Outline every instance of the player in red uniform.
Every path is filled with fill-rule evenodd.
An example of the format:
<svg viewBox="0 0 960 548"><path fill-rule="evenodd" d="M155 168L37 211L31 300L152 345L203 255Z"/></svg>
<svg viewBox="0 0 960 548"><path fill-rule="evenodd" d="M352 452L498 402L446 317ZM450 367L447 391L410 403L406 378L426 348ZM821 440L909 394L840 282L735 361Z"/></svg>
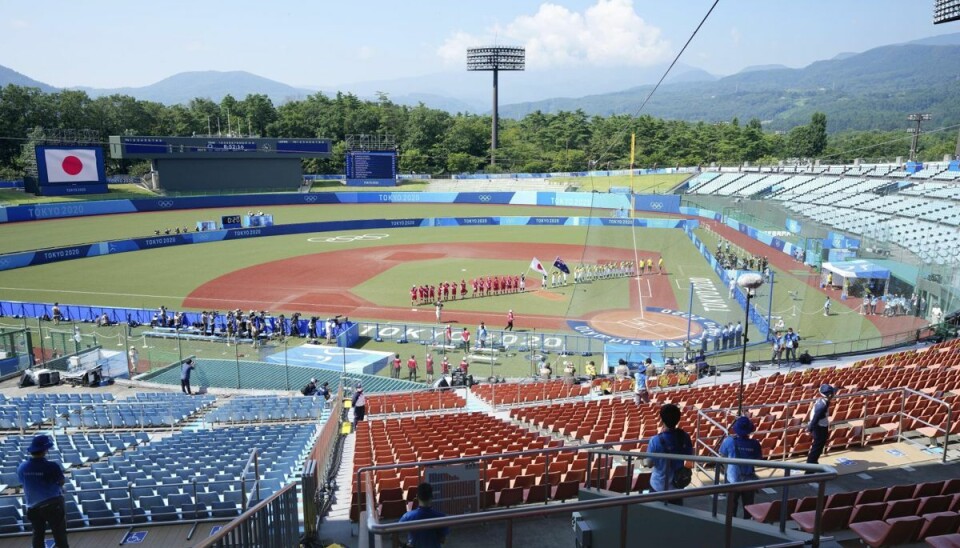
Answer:
<svg viewBox="0 0 960 548"><path fill-rule="evenodd" d="M467 361L466 356L463 356L459 366L459 367L465 376L468 372L469 365Z"/></svg>
<svg viewBox="0 0 960 548"><path fill-rule="evenodd" d="M429 286L428 294L430 302L431 301L435 301L436 297L436 290L435 286L430 285L432 286Z"/></svg>
<svg viewBox="0 0 960 548"><path fill-rule="evenodd" d="M448 359L448 358L445 354L442 359L441 366L441 371L443 375L449 375L450 371L450 365Z"/></svg>
<svg viewBox="0 0 960 548"><path fill-rule="evenodd" d="M410 292L411 298L411 305L413 306L417 303L418 293L417 288L415 285L411 288Z"/></svg>
<svg viewBox="0 0 960 548"><path fill-rule="evenodd" d="M492 280L492 285L493 293L495 294L499 294L500 290L500 282L499 277L494 277Z"/></svg>
<svg viewBox="0 0 960 548"><path fill-rule="evenodd" d="M450 294L450 285L448 282L444 282L444 300L449 300Z"/></svg>
<svg viewBox="0 0 960 548"><path fill-rule="evenodd" d="M477 296L478 288L478 280L475 278L471 280L472 290L472 295L471 293L472 298Z"/></svg>
<svg viewBox="0 0 960 548"><path fill-rule="evenodd" d="M461 298L466 298L467 288L467 283L463 278L460 283L461 283Z"/></svg>

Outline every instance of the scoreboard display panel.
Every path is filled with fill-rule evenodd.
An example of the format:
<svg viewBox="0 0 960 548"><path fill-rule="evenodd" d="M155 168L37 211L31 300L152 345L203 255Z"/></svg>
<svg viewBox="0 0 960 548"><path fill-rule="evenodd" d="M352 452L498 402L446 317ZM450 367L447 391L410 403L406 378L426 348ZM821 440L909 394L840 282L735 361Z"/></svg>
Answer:
<svg viewBox="0 0 960 548"><path fill-rule="evenodd" d="M396 153L392 151L382 152L369 152L364 151L360 152L349 152L346 159L346 179L396 179Z"/></svg>
<svg viewBox="0 0 960 548"><path fill-rule="evenodd" d="M236 138L230 137L179 137L157 136L109 136L111 157L115 159L155 159L178 158L186 159L195 158L255 158L264 159L285 157L326 158L330 156L331 142L327 139Z"/></svg>

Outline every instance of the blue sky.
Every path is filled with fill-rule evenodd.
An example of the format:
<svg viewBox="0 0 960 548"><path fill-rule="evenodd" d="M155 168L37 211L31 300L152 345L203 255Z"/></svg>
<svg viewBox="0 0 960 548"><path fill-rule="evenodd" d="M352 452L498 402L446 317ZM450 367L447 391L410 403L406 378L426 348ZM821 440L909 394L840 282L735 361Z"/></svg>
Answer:
<svg viewBox="0 0 960 548"><path fill-rule="evenodd" d="M641 67L670 61L710 5L711 0L555 0L548 2L525 0L390 0L367 0L360 2L275 0L271 2L239 0L229 2L92 0L6 1L0 16L0 64L52 85L106 87L146 85L178 72L196 70L244 70L294 85L331 86L338 84L464 70L464 46L494 41L528 46L528 70L594 65ZM932 0L722 0L681 62L724 76L751 65L778 64L797 67L847 51L860 52L881 45L959 31L960 24L932 25Z"/></svg>

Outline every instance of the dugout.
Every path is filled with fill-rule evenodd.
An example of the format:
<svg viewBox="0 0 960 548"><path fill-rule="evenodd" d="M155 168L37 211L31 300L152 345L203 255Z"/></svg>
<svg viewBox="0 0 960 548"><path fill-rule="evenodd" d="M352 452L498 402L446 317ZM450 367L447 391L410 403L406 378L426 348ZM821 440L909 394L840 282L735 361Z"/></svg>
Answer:
<svg viewBox="0 0 960 548"><path fill-rule="evenodd" d="M150 160L155 189L179 192L200 192L230 190L252 191L273 190L294 191L301 186L303 179L301 160L305 158L329 158L332 144L329 139L295 139L271 138L214 137L109 136L111 158L117 159Z"/></svg>
<svg viewBox="0 0 960 548"><path fill-rule="evenodd" d="M856 260L837 263L826 262L822 264L821 284L825 286L829 274L832 279L831 287L843 288L843 294L852 297L860 297L864 295L865 291L868 287L873 295L886 295L889 289L890 277L890 270L865 260Z"/></svg>

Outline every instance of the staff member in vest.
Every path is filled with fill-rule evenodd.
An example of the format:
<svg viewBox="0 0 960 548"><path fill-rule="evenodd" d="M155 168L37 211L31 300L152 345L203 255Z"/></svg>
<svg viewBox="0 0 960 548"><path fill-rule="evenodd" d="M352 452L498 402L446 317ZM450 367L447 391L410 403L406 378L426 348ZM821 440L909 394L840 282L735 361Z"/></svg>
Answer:
<svg viewBox="0 0 960 548"><path fill-rule="evenodd" d="M53 447L53 441L49 436L40 434L34 437L27 451L32 457L20 464L17 470L17 476L23 486L25 502L27 507L26 515L30 522L33 530L32 547L37 548L45 548L45 531L49 524L57 548L68 548L64 499L62 488L65 482L63 470L60 465L46 459L47 451Z"/></svg>
<svg viewBox="0 0 960 548"><path fill-rule="evenodd" d="M806 462L809 464L819 464L819 460L828 439L829 431L829 410L830 402L835 394L835 390L830 384L822 384L819 390L821 396L816 402L811 412L811 417L806 429L811 433L813 440Z"/></svg>
<svg viewBox="0 0 960 548"><path fill-rule="evenodd" d="M750 419L745 416L740 416L733 424L731 429L734 434L727 437L721 444L719 451L720 457L755 460L762 460L762 449L760 444L757 440L750 438L750 434L755 431L755 427ZM759 479L753 465L746 465L728 464L726 470L726 483L735 483ZM750 519L745 507L754 503L755 499L755 491L730 493L733 499L733 511L736 512L737 505L741 503L744 507L743 518Z"/></svg>

